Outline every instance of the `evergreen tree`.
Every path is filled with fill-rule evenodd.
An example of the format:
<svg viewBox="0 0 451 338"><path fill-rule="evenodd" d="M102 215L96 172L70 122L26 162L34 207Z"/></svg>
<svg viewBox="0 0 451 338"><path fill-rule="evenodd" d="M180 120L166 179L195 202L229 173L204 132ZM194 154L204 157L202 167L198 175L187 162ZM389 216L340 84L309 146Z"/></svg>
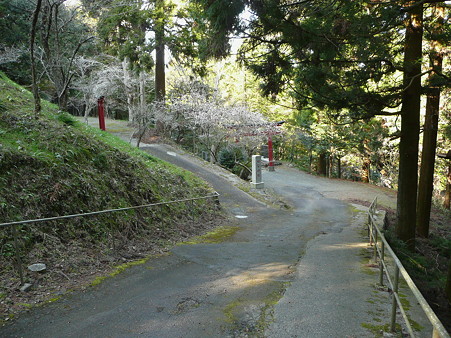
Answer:
<svg viewBox="0 0 451 338"><path fill-rule="evenodd" d="M423 131L423 147L422 152L418 196L417 231L420 236L427 238L429 234L429 228L433 189L433 181L437 142L440 102L441 88L443 85L443 79L441 76L443 67L444 23L445 10L443 2L434 5L430 13L430 24L429 43L430 47L429 58L429 62L430 72L428 76L426 112L425 121Z"/></svg>

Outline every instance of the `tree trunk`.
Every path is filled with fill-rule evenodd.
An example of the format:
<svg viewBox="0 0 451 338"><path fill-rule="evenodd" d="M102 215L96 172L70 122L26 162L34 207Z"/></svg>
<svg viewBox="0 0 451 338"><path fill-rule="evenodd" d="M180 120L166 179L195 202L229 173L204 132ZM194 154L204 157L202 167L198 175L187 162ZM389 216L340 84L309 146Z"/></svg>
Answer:
<svg viewBox="0 0 451 338"><path fill-rule="evenodd" d="M361 179L362 177L362 182L367 183L371 182L370 181L370 159L366 158L367 159L364 159L362 166L362 172Z"/></svg>
<svg viewBox="0 0 451 338"><path fill-rule="evenodd" d="M326 154L322 153L320 155L319 153L318 161L317 174L321 175L322 176L326 176L326 167L327 169L326 162Z"/></svg>
<svg viewBox="0 0 451 338"><path fill-rule="evenodd" d="M329 157L329 162L328 177L331 178L333 177L333 163L334 157L335 156L331 155Z"/></svg>
<svg viewBox="0 0 451 338"><path fill-rule="evenodd" d="M67 111L68 103L69 99L68 96L68 92L66 88L62 93L61 92L58 98L58 105L61 110L66 111Z"/></svg>
<svg viewBox="0 0 451 338"><path fill-rule="evenodd" d="M312 172L313 156L311 149L309 152L309 170L310 174Z"/></svg>
<svg viewBox="0 0 451 338"><path fill-rule="evenodd" d="M331 157L327 156L325 158L325 175L326 177L330 177L330 171L329 173L330 165L329 167L330 158Z"/></svg>
<svg viewBox="0 0 451 338"><path fill-rule="evenodd" d="M418 178L418 154L419 136L420 116L421 78L422 41L423 29L423 4L411 1L405 5L413 6L408 13L406 21L406 31L404 57L403 66L404 64L404 89L402 97L401 120L401 135L399 147L399 168L398 185L397 208L397 218L396 233L399 239L405 242L410 250L414 250L415 246L416 209Z"/></svg>
<svg viewBox="0 0 451 338"><path fill-rule="evenodd" d="M145 120L146 114L147 106L145 94L145 73L142 69L139 74L139 79L140 99L140 112L141 118Z"/></svg>
<svg viewBox="0 0 451 338"><path fill-rule="evenodd" d="M130 86L131 78L129 71L130 69L130 60L128 56L125 56L122 63L123 69L124 82L125 88L125 92L127 99L127 106L129 117L129 122L134 122L135 118L132 105L133 103L133 96L132 91Z"/></svg>
<svg viewBox="0 0 451 338"><path fill-rule="evenodd" d="M217 156L216 158L217 146L214 144L212 144L210 148L210 161L213 165L214 164L218 161L216 161Z"/></svg>
<svg viewBox="0 0 451 338"><path fill-rule="evenodd" d="M164 24L163 17L158 17L157 22L155 26L155 34L156 52L155 75L155 81L156 101L165 101L165 54L164 31ZM164 13L164 0L156 0L156 10L160 13Z"/></svg>
<svg viewBox="0 0 451 338"><path fill-rule="evenodd" d="M88 118L90 110L89 101L89 97L87 93L84 93L84 103L85 101L84 108L84 119L86 124L88 124Z"/></svg>
<svg viewBox="0 0 451 338"><path fill-rule="evenodd" d="M451 161L449 161L448 170L447 181L446 190L445 194L444 207L449 210L451 206Z"/></svg>
<svg viewBox="0 0 451 338"><path fill-rule="evenodd" d="M341 159L339 156L337 159L337 176L340 180L341 178Z"/></svg>
<svg viewBox="0 0 451 338"><path fill-rule="evenodd" d="M35 117L37 120L38 115L41 110L41 103L37 81L36 72L36 65L34 53L35 40L36 36L36 28L40 10L41 10L42 0L38 0L36 4L35 10L33 14L31 29L30 34L30 49L31 67L32 89L33 96L34 100L34 109Z"/></svg>
<svg viewBox="0 0 451 338"><path fill-rule="evenodd" d="M423 147L421 160L420 177L418 189L417 222L416 222L418 234L422 237L427 238L429 234L429 228L433 189L433 185L434 169L436 153L438 126L440 103L440 87L432 85L435 77L442 72L443 54L440 42L435 40L431 40L430 64L431 72L429 75L429 80L431 84L427 95L426 112L423 137ZM439 34L443 31L444 11L443 4L435 4L433 15L436 19L432 32L432 36Z"/></svg>

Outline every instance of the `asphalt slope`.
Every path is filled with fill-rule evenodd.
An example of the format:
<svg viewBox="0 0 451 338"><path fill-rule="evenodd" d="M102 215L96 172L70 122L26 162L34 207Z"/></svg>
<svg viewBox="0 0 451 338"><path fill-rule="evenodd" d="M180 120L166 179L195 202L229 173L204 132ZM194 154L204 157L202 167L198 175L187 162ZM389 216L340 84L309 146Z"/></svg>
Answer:
<svg viewBox="0 0 451 338"><path fill-rule="evenodd" d="M343 202L325 197L310 187L297 187L289 182L278 184L279 193L285 194L293 205L293 210L281 210L268 207L237 188L217 172L165 145L148 146L142 148L156 156L195 173L209 182L220 195L221 204L232 216L228 225L240 228L235 234L221 243L211 244L181 245L174 247L169 255L149 260L146 264L134 267L113 278L106 279L101 285L68 295L58 302L34 309L0 331L1 337L238 337L257 336L292 337L320 337L373 336L360 324L372 320L366 301L375 279L359 270L361 240L356 231L361 223L349 206ZM359 281L360 288L353 287L351 281ZM340 309L340 304L349 304L344 311Z"/></svg>

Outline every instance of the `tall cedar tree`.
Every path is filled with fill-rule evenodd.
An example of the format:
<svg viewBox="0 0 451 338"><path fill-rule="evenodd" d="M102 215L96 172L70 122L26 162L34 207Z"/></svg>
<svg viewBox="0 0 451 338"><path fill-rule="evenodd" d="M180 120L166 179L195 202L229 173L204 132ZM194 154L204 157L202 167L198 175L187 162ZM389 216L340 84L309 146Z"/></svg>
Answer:
<svg viewBox="0 0 451 338"><path fill-rule="evenodd" d="M408 9L406 21L406 31L403 66L404 70L404 74L401 115L401 137L399 145L399 165L398 184L397 207L397 220L396 233L399 238L406 243L409 248L413 250L415 245L416 211L417 197L418 175L418 155L420 122L421 96L422 92L421 81L422 50L423 24L423 4L415 1L408 1L405 6L412 6Z"/></svg>
<svg viewBox="0 0 451 338"><path fill-rule="evenodd" d="M431 25L430 50L429 54L430 72L428 78L428 84L425 121L423 135L423 147L421 159L420 175L418 191L417 220L417 231L420 236L426 238L429 236L429 228L432 199L434 170L437 142L441 88L440 87L440 76L443 66L443 52L441 40L444 26L444 9L443 4L435 4L432 10L431 17L432 21Z"/></svg>

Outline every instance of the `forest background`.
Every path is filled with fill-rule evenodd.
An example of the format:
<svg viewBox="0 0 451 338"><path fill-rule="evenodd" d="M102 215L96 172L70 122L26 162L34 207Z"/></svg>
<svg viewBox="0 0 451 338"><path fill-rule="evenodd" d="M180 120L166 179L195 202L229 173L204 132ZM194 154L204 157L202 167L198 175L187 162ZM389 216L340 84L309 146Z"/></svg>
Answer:
<svg viewBox="0 0 451 338"><path fill-rule="evenodd" d="M450 209L451 183L451 120L449 44L451 33L449 22L450 4L446 1L427 0L411 1L234 1L102 0L93 1L37 0L0 1L0 69L12 79L33 91L35 99L35 115L39 118L40 98L44 98L75 115L96 115L97 100L104 96L109 117L129 120L135 126L138 137L163 136L202 156L220 164L245 177L250 156L260 151L268 136L273 135L276 157L290 161L304 169L325 176L358 180L398 190L396 234L410 250L414 250L417 236L427 238L430 234L429 222L432 205L444 209ZM278 121L286 121L281 128Z"/></svg>

